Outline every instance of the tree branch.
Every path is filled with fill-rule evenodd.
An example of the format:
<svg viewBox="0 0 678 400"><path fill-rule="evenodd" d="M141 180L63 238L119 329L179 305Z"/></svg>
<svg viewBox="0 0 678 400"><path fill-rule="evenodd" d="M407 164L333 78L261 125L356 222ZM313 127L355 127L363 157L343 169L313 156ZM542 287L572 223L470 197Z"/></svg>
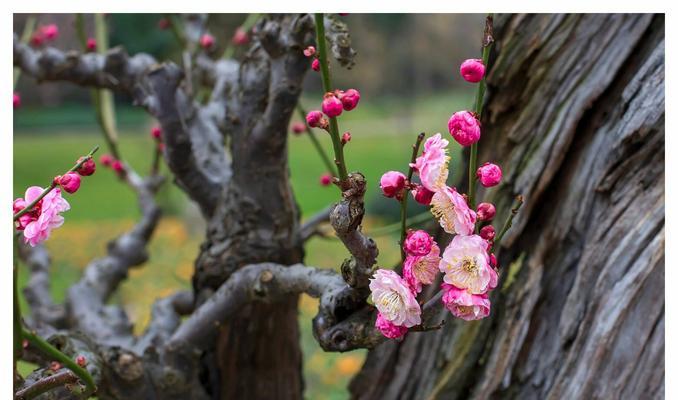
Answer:
<svg viewBox="0 0 678 400"><path fill-rule="evenodd" d="M79 378L74 373L67 369L63 369L63 370L41 378L26 385L17 391L14 396L15 400L31 399L54 388L66 386L66 385L76 383Z"/></svg>
<svg viewBox="0 0 678 400"><path fill-rule="evenodd" d="M324 223L328 223L331 211L334 209L334 206L328 206L314 215L307 219L302 225L300 229L300 234L301 238L304 242L308 240L313 236L320 233L318 227Z"/></svg>
<svg viewBox="0 0 678 400"><path fill-rule="evenodd" d="M44 324L57 328L63 326L65 321L65 311L62 305L55 304L50 293L50 282L49 269L51 264L49 254L43 244L33 247L29 246L23 243L18 243L19 256L24 263L30 270L31 275L28 283L23 290L25 298L30 307L34 323L36 327L40 327Z"/></svg>

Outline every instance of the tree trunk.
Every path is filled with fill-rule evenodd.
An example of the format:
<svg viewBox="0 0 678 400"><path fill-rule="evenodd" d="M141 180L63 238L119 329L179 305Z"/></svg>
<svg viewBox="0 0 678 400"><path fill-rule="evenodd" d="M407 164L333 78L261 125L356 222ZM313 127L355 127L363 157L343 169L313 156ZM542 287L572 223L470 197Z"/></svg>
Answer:
<svg viewBox="0 0 678 400"><path fill-rule="evenodd" d="M489 75L479 162L494 160L504 168L504 183L482 194L499 209L495 227L502 225L514 196L523 193L525 202L503 242L499 257L501 268L501 286L493 292L491 317L478 322L453 321L447 314L448 323L438 332L412 333L401 343L391 341L372 350L361 372L355 377L350 388L353 399L458 399L475 398L563 399L664 398L664 17L660 15L576 15L502 15L495 19L495 43Z"/></svg>

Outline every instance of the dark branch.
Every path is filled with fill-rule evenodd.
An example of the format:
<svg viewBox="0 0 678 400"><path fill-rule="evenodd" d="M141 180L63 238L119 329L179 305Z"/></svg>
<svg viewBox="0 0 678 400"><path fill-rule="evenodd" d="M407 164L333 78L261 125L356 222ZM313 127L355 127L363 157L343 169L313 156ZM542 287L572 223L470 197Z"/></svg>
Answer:
<svg viewBox="0 0 678 400"><path fill-rule="evenodd" d="M158 347L169 339L181 322L181 316L190 314L193 310L193 293L189 291L182 291L158 300L154 303L152 311L151 320L145 332L138 340L135 345L135 350L138 354L142 354L146 348L151 346Z"/></svg>
<svg viewBox="0 0 678 400"><path fill-rule="evenodd" d="M319 226L325 223L328 223L330 214L334 207L335 206L329 206L312 216L303 223L300 229L300 234L301 238L304 242L308 240L313 236L320 233Z"/></svg>
<svg viewBox="0 0 678 400"><path fill-rule="evenodd" d="M63 326L64 322L65 312L63 306L55 304L50 293L50 279L49 275L50 261L49 255L43 244L33 247L21 243L19 246L19 256L25 264L30 270L31 275L28 283L23 290L25 298L30 307L34 324L40 328L42 324L46 324L56 328Z"/></svg>
<svg viewBox="0 0 678 400"><path fill-rule="evenodd" d="M79 378L74 373L67 369L63 369L51 375L48 375L26 385L17 391L14 398L17 400L30 399L57 387L65 387L66 385L76 383Z"/></svg>

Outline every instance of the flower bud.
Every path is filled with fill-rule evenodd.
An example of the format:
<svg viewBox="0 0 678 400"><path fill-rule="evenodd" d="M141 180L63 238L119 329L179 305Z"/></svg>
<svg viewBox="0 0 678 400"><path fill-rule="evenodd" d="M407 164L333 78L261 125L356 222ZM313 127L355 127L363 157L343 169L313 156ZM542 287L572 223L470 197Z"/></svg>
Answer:
<svg viewBox="0 0 678 400"><path fill-rule="evenodd" d="M38 31L33 34L31 38L31 43L34 47L38 47L42 45L43 44L45 39L42 33Z"/></svg>
<svg viewBox="0 0 678 400"><path fill-rule="evenodd" d="M496 210L494 205L490 203L480 203L477 207L477 213L478 220L483 221L492 221L496 213Z"/></svg>
<svg viewBox="0 0 678 400"><path fill-rule="evenodd" d="M162 132L160 127L156 126L154 126L151 130L151 136L155 139L159 139L161 138L161 134Z"/></svg>
<svg viewBox="0 0 678 400"><path fill-rule="evenodd" d="M476 175L484 187L491 187L497 185L501 180L502 176L502 172L499 166L492 163L486 162L477 169Z"/></svg>
<svg viewBox="0 0 678 400"><path fill-rule="evenodd" d="M426 232L422 230L417 230L413 231L410 231L405 239L403 248L408 255L417 256L424 256L430 253L434 242L433 237Z"/></svg>
<svg viewBox="0 0 678 400"><path fill-rule="evenodd" d="M303 54L307 57L309 57L313 56L316 52L316 50L314 46L308 46L307 48L303 50Z"/></svg>
<svg viewBox="0 0 678 400"><path fill-rule="evenodd" d="M85 357L82 355L78 355L75 360L78 366L82 367L83 368L87 365L87 361Z"/></svg>
<svg viewBox="0 0 678 400"><path fill-rule="evenodd" d="M41 28L41 30L43 37L47 40L54 40L58 36L59 32L58 26L55 24L50 24Z"/></svg>
<svg viewBox="0 0 678 400"><path fill-rule="evenodd" d="M448 121L448 129L453 138L462 146L469 146L477 142L480 138L481 132L480 127L480 123L472 113L468 111L460 111L453 114Z"/></svg>
<svg viewBox="0 0 678 400"><path fill-rule="evenodd" d="M417 185L415 189L412 190L413 197L419 204L426 205L430 205L432 199L435 193L435 192L429 190L421 185Z"/></svg>
<svg viewBox="0 0 678 400"><path fill-rule="evenodd" d="M486 68L481 59L467 59L461 64L460 69L460 73L464 79L468 82L475 83L479 82L483 79L485 72Z"/></svg>
<svg viewBox="0 0 678 400"><path fill-rule="evenodd" d="M357 105L360 99L360 94L358 90L354 89L347 89L340 97L343 107L344 111L350 111L354 109Z"/></svg>
<svg viewBox="0 0 678 400"><path fill-rule="evenodd" d="M93 38L88 38L86 42L86 47L88 51L92 52L96 51L97 45L97 43L95 39Z"/></svg>
<svg viewBox="0 0 678 400"><path fill-rule="evenodd" d="M118 160L113 160L111 164L111 167L115 172L120 173L124 171L124 168L122 162Z"/></svg>
<svg viewBox="0 0 678 400"><path fill-rule="evenodd" d="M311 127L320 127L323 116L321 111L314 110L309 112L308 112L306 116L306 120L307 124Z"/></svg>
<svg viewBox="0 0 678 400"><path fill-rule="evenodd" d="M162 30L164 30L168 29L171 25L171 23L169 19L165 18L161 18L158 22L158 28Z"/></svg>
<svg viewBox="0 0 678 400"><path fill-rule="evenodd" d="M320 184L323 186L327 186L331 184L332 180L332 175L328 173L324 173L326 174L321 175L320 180Z"/></svg>
<svg viewBox="0 0 678 400"><path fill-rule="evenodd" d="M215 41L214 37L212 35L208 34L203 34L200 38L199 42L201 47L205 49L209 49L214 45Z"/></svg>
<svg viewBox="0 0 678 400"><path fill-rule="evenodd" d="M115 159L114 159L112 155L108 154L102 154L104 155L100 156L100 163L105 166L108 167L110 167Z"/></svg>
<svg viewBox="0 0 678 400"><path fill-rule="evenodd" d="M232 43L235 45L244 45L248 43L249 42L249 38L247 33L242 27L238 27L236 30L232 39Z"/></svg>
<svg viewBox="0 0 678 400"><path fill-rule="evenodd" d="M382 190L384 196L391 198L396 196L404 189L406 181L406 176L402 173L398 171L388 171L381 176L380 182L380 186Z"/></svg>
<svg viewBox="0 0 678 400"><path fill-rule="evenodd" d="M13 108L15 109L21 106L21 99L19 94L18 92L14 92L13 95Z"/></svg>
<svg viewBox="0 0 678 400"><path fill-rule="evenodd" d="M72 194L76 192L79 188L81 183L81 178L77 173L73 172L69 172L64 175L55 177L55 181L62 189L68 193Z"/></svg>
<svg viewBox="0 0 678 400"><path fill-rule="evenodd" d="M314 71L319 71L320 69L320 63L318 59L317 58L313 60L311 66Z"/></svg>
<svg viewBox="0 0 678 400"><path fill-rule="evenodd" d="M333 94L327 94L324 98L322 104L322 110L329 118L340 116L343 110L343 106L341 101Z"/></svg>
<svg viewBox="0 0 678 400"><path fill-rule="evenodd" d="M493 268L497 268L499 267L497 261L496 257L494 253L491 253L489 257L490 259L490 264Z"/></svg>
<svg viewBox="0 0 678 400"><path fill-rule="evenodd" d="M85 160L77 170L77 173L81 175L82 176L88 176L93 175L96 169L96 165L93 159L90 157L89 159ZM78 162L82 161L86 157L81 157L78 161Z"/></svg>
<svg viewBox="0 0 678 400"><path fill-rule="evenodd" d="M490 242L495 239L494 238L496 233L495 228L491 225L487 225L482 228L481 228L479 233L480 237L484 239L489 242Z"/></svg>
<svg viewBox="0 0 678 400"><path fill-rule="evenodd" d="M293 133L298 134L300 134L304 132L306 128L306 126L303 122L297 121L292 124L292 129Z"/></svg>
<svg viewBox="0 0 678 400"><path fill-rule="evenodd" d="M342 136L341 142L345 145L345 144L351 140L351 136L350 132L345 132Z"/></svg>
<svg viewBox="0 0 678 400"><path fill-rule="evenodd" d="M19 212L24 209L27 205L26 201L22 198L18 198L14 200L13 205L13 214L15 214Z"/></svg>

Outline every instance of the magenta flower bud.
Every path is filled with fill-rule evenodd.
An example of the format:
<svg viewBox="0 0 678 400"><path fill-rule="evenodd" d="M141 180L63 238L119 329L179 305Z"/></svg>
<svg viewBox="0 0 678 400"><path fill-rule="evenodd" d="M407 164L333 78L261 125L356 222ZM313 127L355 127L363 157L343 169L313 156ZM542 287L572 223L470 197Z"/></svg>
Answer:
<svg viewBox="0 0 678 400"><path fill-rule="evenodd" d="M311 127L320 127L323 116L321 111L314 110L309 112L308 112L306 116L306 120L307 124Z"/></svg>
<svg viewBox="0 0 678 400"><path fill-rule="evenodd" d="M360 99L360 94L358 90L354 89L347 89L340 97L343 107L344 111L350 111L354 109L357 105Z"/></svg>
<svg viewBox="0 0 678 400"><path fill-rule="evenodd" d="M199 42L201 47L205 49L209 49L214 45L215 41L214 37L212 35L208 34L203 34L200 38Z"/></svg>
<svg viewBox="0 0 678 400"><path fill-rule="evenodd" d="M476 175L484 187L491 187L497 185L501 181L502 177L502 172L499 166L492 163L486 162L477 169Z"/></svg>
<svg viewBox="0 0 678 400"><path fill-rule="evenodd" d="M406 239L405 239L403 248L408 255L417 256L424 256L429 254L432 248L434 242L433 237L426 232L422 230L416 230L408 232Z"/></svg>
<svg viewBox="0 0 678 400"><path fill-rule="evenodd" d="M477 212L476 212L478 220L483 221L492 221L496 213L496 210L494 205L490 203L480 203L477 207Z"/></svg>
<svg viewBox="0 0 678 400"><path fill-rule="evenodd" d="M345 144L351 140L351 136L350 132L345 132L342 136L341 142L343 143L341 144Z"/></svg>
<svg viewBox="0 0 678 400"><path fill-rule="evenodd" d="M495 253L491 253L489 257L490 257L490 265L494 268L498 268L498 265L496 257L494 254Z"/></svg>
<svg viewBox="0 0 678 400"><path fill-rule="evenodd" d="M50 40L54 40L58 36L59 32L58 26L55 24L50 24L41 28L42 35L45 39Z"/></svg>
<svg viewBox="0 0 678 400"><path fill-rule="evenodd" d="M81 178L77 173L73 172L69 172L64 175L56 177L55 180L61 187L65 191L71 194L75 193L79 189L81 182Z"/></svg>
<svg viewBox="0 0 678 400"><path fill-rule="evenodd" d="M327 186L331 184L332 180L332 175L328 173L324 173L326 174L321 175L320 180L320 184L323 186Z"/></svg>
<svg viewBox="0 0 678 400"><path fill-rule="evenodd" d="M118 160L113 160L111 164L111 167L115 172L120 173L124 171L124 168L122 163Z"/></svg>
<svg viewBox="0 0 678 400"><path fill-rule="evenodd" d="M426 205L430 205L435 192L429 190L422 185L418 185L412 192L414 198L419 204Z"/></svg>
<svg viewBox="0 0 678 400"><path fill-rule="evenodd" d="M249 38L247 33L242 27L238 27L236 30L232 39L232 43L235 45L244 45L248 43L249 42Z"/></svg>
<svg viewBox="0 0 678 400"><path fill-rule="evenodd" d="M480 138L481 132L480 127L480 123L472 113L468 111L460 111L453 114L448 121L448 129L453 138L462 146L469 146L477 142Z"/></svg>
<svg viewBox="0 0 678 400"><path fill-rule="evenodd" d="M479 82L483 79L485 72L486 68L481 59L467 59L461 64L460 69L460 73L464 79L468 82L475 83Z"/></svg>
<svg viewBox="0 0 678 400"><path fill-rule="evenodd" d="M381 332L384 337L391 339L395 339L399 338L403 336L408 332L408 328L403 326L398 326L394 324L390 321L384 318L381 313L377 313L377 318L375 322L375 327Z"/></svg>
<svg viewBox="0 0 678 400"><path fill-rule="evenodd" d="M333 94L325 95L322 105L322 110L329 118L340 116L343 110L343 106L341 101Z"/></svg>
<svg viewBox="0 0 678 400"><path fill-rule="evenodd" d="M86 42L86 47L88 51L93 52L95 51L97 47L97 43L95 39L93 38L88 38Z"/></svg>
<svg viewBox="0 0 678 400"><path fill-rule="evenodd" d="M94 173L96 169L96 165L93 159L89 158L81 164L81 166L77 169L77 173L82 176L90 176ZM85 157L81 157L78 161L78 162L82 161Z"/></svg>
<svg viewBox="0 0 678 400"><path fill-rule="evenodd" d="M496 231L495 233L495 228L491 225L487 225L482 228L481 228L479 233L480 237L486 240L486 241L491 242L495 237Z"/></svg>
<svg viewBox="0 0 678 400"><path fill-rule="evenodd" d="M14 200L13 205L13 214L15 214L22 210L27 206L27 202L22 198L18 198Z"/></svg>
<svg viewBox="0 0 678 400"><path fill-rule="evenodd" d="M78 366L82 367L84 368L87 364L87 362L86 358L82 355L78 355L75 360Z"/></svg>
<svg viewBox="0 0 678 400"><path fill-rule="evenodd" d="M156 126L154 126L151 130L151 136L155 139L159 139L161 138L161 134L162 132L160 127Z"/></svg>
<svg viewBox="0 0 678 400"><path fill-rule="evenodd" d="M31 43L34 47L38 47L42 45L43 44L45 40L43 33L39 31L33 34L31 38Z"/></svg>
<svg viewBox="0 0 678 400"><path fill-rule="evenodd" d="M114 160L114 158L109 154L103 154L100 158L100 163L105 166L109 168L112 164Z"/></svg>
<svg viewBox="0 0 678 400"><path fill-rule="evenodd" d="M388 171L381 176L380 182L380 186L382 190L383 195L390 198L397 196L404 188L406 183L406 176L402 173L398 171Z"/></svg>
<svg viewBox="0 0 678 400"><path fill-rule="evenodd" d="M13 108L15 109L21 106L21 99L19 94L18 92L14 92L13 95Z"/></svg>
<svg viewBox="0 0 678 400"><path fill-rule="evenodd" d="M314 71L319 71L320 69L320 63L318 59L314 59L312 62L311 66Z"/></svg>
<svg viewBox="0 0 678 400"><path fill-rule="evenodd" d="M308 46L307 48L303 50L303 54L307 57L309 57L313 56L316 52L316 50L314 46Z"/></svg>
<svg viewBox="0 0 678 400"><path fill-rule="evenodd" d="M295 122L291 126L293 133L298 134L299 134L303 133L306 129L306 127L304 123L299 121Z"/></svg>

